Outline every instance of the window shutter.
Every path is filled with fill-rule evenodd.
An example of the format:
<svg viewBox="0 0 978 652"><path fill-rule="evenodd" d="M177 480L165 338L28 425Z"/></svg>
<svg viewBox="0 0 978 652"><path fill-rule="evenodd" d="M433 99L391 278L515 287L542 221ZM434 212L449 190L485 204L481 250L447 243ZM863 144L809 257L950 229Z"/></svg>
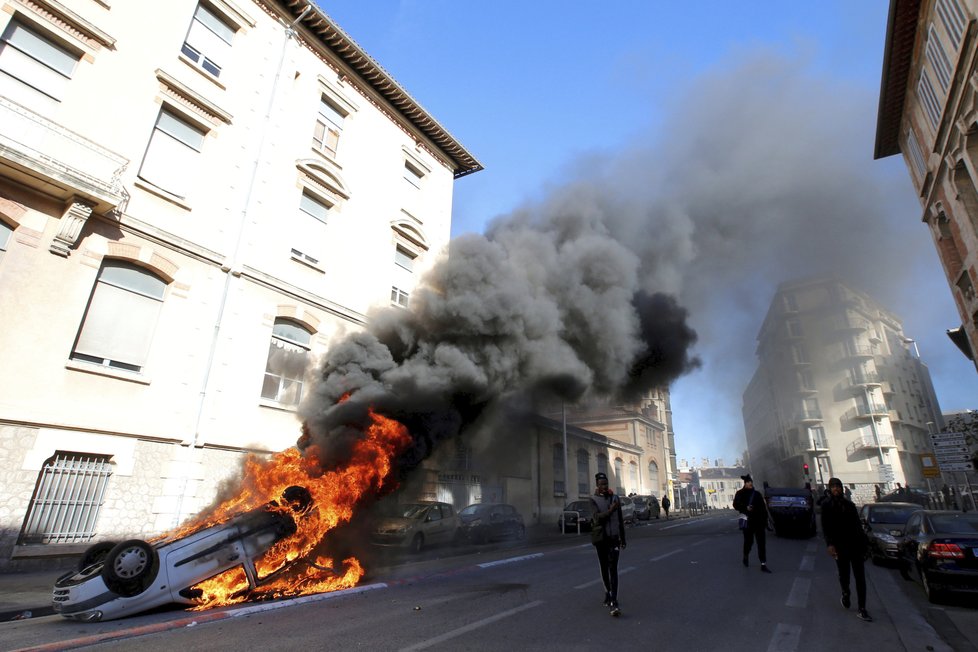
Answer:
<svg viewBox="0 0 978 652"><path fill-rule="evenodd" d="M121 288L99 282L94 293L83 324L75 352L81 354L144 367L162 302Z"/></svg>
<svg viewBox="0 0 978 652"><path fill-rule="evenodd" d="M157 129L153 132L148 149L140 170L139 176L159 187L185 199L189 193L191 181L196 178L199 167L199 153L168 134Z"/></svg>

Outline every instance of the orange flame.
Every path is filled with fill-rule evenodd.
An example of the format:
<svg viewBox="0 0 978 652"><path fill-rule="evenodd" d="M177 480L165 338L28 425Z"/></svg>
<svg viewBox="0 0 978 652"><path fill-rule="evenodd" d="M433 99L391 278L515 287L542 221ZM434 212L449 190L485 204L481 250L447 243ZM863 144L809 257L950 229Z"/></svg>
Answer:
<svg viewBox="0 0 978 652"><path fill-rule="evenodd" d="M185 536L201 529L225 522L237 514L278 501L286 488L295 485L306 487L313 498L309 511L295 517L296 533L279 541L255 561L255 569L261 585L251 591L244 570L239 566L194 586L202 592L196 610L253 600L327 592L356 586L365 572L358 560L352 557L344 560L342 570L336 571L334 560L326 558L313 558L313 551L336 526L350 521L356 505L367 492L376 492L389 483L393 460L411 441L405 426L370 410L371 424L366 430L365 436L354 445L351 459L345 467L324 473L312 455L304 456L296 448L285 451L264 462L251 456L246 463L243 487L238 495L226 501L213 511L167 536ZM299 564L279 577L268 577L299 558L311 563ZM287 504L272 509L289 511Z"/></svg>

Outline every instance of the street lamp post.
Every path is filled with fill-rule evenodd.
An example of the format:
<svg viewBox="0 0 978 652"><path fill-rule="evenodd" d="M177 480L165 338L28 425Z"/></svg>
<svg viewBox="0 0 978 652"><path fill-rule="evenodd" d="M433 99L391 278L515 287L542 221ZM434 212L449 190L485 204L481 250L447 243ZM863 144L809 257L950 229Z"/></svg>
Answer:
<svg viewBox="0 0 978 652"><path fill-rule="evenodd" d="M569 503L570 493L569 478L568 455L566 416L565 402L562 400L562 429L563 445L564 467L564 474L565 496Z"/></svg>

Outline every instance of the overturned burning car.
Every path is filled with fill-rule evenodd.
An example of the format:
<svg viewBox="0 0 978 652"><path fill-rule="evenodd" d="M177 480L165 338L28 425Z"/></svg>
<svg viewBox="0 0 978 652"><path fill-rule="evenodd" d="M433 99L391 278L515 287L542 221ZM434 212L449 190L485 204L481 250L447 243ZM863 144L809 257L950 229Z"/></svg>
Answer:
<svg viewBox="0 0 978 652"><path fill-rule="evenodd" d="M118 543L104 542L91 546L80 561L78 570L67 573L56 580L53 592L53 609L65 617L77 621L93 622L123 617L170 603L194 604L200 593L195 585L236 567L242 567L250 589L261 585L254 561L276 543L296 533L296 518L308 511L312 502L309 490L291 485L281 496L283 504L273 501L259 508L240 514L221 524L195 531L187 535L161 539L152 543L136 539Z"/></svg>

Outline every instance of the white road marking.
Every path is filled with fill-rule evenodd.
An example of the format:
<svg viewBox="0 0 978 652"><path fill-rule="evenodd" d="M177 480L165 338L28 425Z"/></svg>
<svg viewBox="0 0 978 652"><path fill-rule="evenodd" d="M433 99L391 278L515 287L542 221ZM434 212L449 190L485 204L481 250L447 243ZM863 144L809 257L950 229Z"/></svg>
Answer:
<svg viewBox="0 0 978 652"><path fill-rule="evenodd" d="M663 527L659 529L665 530L672 529L672 528L686 526L698 523L700 521L690 520L671 525Z"/></svg>
<svg viewBox="0 0 978 652"><path fill-rule="evenodd" d="M706 543L712 542L711 539L703 539L699 541L692 544L691 547L693 547Z"/></svg>
<svg viewBox="0 0 978 652"><path fill-rule="evenodd" d="M536 553L533 554L515 557L480 564L476 565L480 568L487 568L535 558L542 557L544 553Z"/></svg>
<svg viewBox="0 0 978 652"><path fill-rule="evenodd" d="M795 578L785 606L792 607L806 607L808 602L808 598L811 586L811 580L807 578Z"/></svg>
<svg viewBox="0 0 978 652"><path fill-rule="evenodd" d="M401 652L411 652L415 650L422 650L452 639L479 628L529 609L542 605L543 601L538 600L526 604L494 615L445 633L439 636L418 643L409 647L401 648Z"/></svg>
<svg viewBox="0 0 978 652"><path fill-rule="evenodd" d="M651 559L648 561L655 562L661 560L670 556L684 551L685 550L682 548L677 549Z"/></svg>
<svg viewBox="0 0 978 652"><path fill-rule="evenodd" d="M776 627L766 652L795 652L798 646L802 629L800 625L794 625L779 623Z"/></svg>
<svg viewBox="0 0 978 652"><path fill-rule="evenodd" d="M814 569L815 559L814 555L806 555L802 557L800 566L799 571L813 571Z"/></svg>

